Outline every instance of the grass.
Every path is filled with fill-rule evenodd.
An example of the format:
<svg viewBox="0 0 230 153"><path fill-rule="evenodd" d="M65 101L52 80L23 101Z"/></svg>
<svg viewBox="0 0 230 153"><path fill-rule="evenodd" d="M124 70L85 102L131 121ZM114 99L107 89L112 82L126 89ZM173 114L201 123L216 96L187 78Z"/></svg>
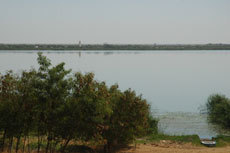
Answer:
<svg viewBox="0 0 230 153"><path fill-rule="evenodd" d="M230 136L226 136L220 135L215 138L215 139L217 143L216 147L217 146L218 147L222 147L229 146L230 144Z"/></svg>
<svg viewBox="0 0 230 153"><path fill-rule="evenodd" d="M142 144L144 143L159 142L162 140L169 140L173 142L184 143L192 143L194 145L200 145L200 140L198 135L191 135L175 136L171 136L163 134L156 134L154 135L150 135L142 139L138 139L137 138L136 143L140 143Z"/></svg>
<svg viewBox="0 0 230 153"><path fill-rule="evenodd" d="M162 140L168 140L177 143L190 143L196 146L202 146L200 142L200 139L198 135L189 135L175 136L171 136L163 134L156 134L154 135L150 135L146 137L141 139L137 139L135 142L135 143L140 144L145 144L155 142L160 142ZM216 148L217 147L221 147L230 146L230 136L226 136L220 135L213 139L217 142Z"/></svg>

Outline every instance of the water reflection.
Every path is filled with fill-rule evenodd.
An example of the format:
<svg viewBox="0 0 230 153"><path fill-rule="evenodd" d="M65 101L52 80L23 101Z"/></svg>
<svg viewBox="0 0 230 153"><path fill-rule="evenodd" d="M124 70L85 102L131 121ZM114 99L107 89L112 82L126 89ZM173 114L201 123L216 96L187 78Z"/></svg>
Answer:
<svg viewBox="0 0 230 153"><path fill-rule="evenodd" d="M174 112L172 113L166 113L160 114L158 115L159 121L159 131L166 134L175 135L182 135L186 134L191 135L196 134L200 136L200 138L210 138L215 136L218 134L215 130L214 126L207 123L207 116L203 114L202 115L197 113L190 113L178 112Z"/></svg>
<svg viewBox="0 0 230 153"><path fill-rule="evenodd" d="M219 127L215 125L209 124L207 118L207 114L192 113L178 112L168 112L164 113L156 114L159 120L159 126L158 124L159 132L171 135L192 135L196 134L197 135L201 138L210 138L214 137L218 135L230 135L229 131L224 130Z"/></svg>

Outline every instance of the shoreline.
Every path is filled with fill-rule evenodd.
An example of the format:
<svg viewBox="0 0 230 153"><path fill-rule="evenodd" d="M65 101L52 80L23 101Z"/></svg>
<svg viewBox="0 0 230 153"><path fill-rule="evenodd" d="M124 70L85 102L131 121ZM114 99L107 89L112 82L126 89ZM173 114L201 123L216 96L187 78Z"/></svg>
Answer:
<svg viewBox="0 0 230 153"><path fill-rule="evenodd" d="M230 149L230 144L229 137L216 137L215 140L217 140L217 145L214 147L207 147L201 144L200 141L199 137L195 135L193 136L170 136L164 135L166 136L159 137L159 139L153 139L149 141L145 141L144 139L138 141L140 142L136 144L131 144L127 147L122 148L117 152L120 153L153 153L151 152L158 153L163 153L161 152L168 153L185 153L183 152L190 153L201 153L199 152L206 153L225 153L229 151Z"/></svg>
<svg viewBox="0 0 230 153"><path fill-rule="evenodd" d="M156 153L194 153L225 153L229 151L230 150L230 146L220 147L209 147L199 146L195 146L189 143L181 144L174 143L168 144L156 144L152 143L154 144L142 144L135 146L131 146L128 148L121 149L118 153Z"/></svg>
<svg viewBox="0 0 230 153"><path fill-rule="evenodd" d="M130 51L138 51L136 50L143 51L150 51L159 50L157 51L166 50L179 50L191 50L230 50L230 44L120 44L122 45L116 44L86 44L82 45L76 44L1 44L0 42L0 50L33 50L37 51L44 50L51 50L49 51L56 50L60 50L64 51L69 50L91 51L92 50L113 51L115 50L120 51L125 51L123 50Z"/></svg>

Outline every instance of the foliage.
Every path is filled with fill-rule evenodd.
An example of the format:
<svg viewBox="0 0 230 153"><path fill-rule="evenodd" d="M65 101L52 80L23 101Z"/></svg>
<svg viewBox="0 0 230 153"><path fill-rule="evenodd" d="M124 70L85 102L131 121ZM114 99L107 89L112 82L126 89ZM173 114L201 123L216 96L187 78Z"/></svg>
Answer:
<svg viewBox="0 0 230 153"><path fill-rule="evenodd" d="M215 139L217 143L217 147L221 147L226 146L230 144L230 136L218 135Z"/></svg>
<svg viewBox="0 0 230 153"><path fill-rule="evenodd" d="M181 135L177 136L173 135L167 135L159 133L158 134L154 134L148 135L147 136L136 140L135 143L140 144L147 144L160 143L164 143L168 141L168 143L178 143L176 144L190 143L196 146L200 146L201 145L200 141L200 137L197 135Z"/></svg>
<svg viewBox="0 0 230 153"><path fill-rule="evenodd" d="M15 75L11 70L4 75L0 75L0 124L1 144L2 150L8 146L9 150L15 146L15 152L18 152L19 147L22 146L24 150L27 146L28 149L36 147L37 152L43 151L48 152L52 152L58 148L61 148L60 152L65 152L70 141L86 142L94 140L101 142L105 145L110 146L115 143L127 143L133 140L137 137L145 135L157 131L157 121L152 118L150 112L150 107L145 100L141 96L137 96L135 92L130 89L123 92L119 90L118 85L108 87L105 82L95 81L93 73L82 74L78 72L73 75L70 74L71 70L64 69L65 62L52 67L51 61L39 52L37 61L40 66L38 70L32 69L28 71L24 71L19 75ZM36 139L29 146L31 134ZM15 145L13 140L17 140Z"/></svg>
<svg viewBox="0 0 230 153"><path fill-rule="evenodd" d="M210 122L218 125L224 128L229 129L230 127L230 100L223 95L215 94L216 95L211 95L208 99L206 104L207 108L208 116Z"/></svg>
<svg viewBox="0 0 230 153"><path fill-rule="evenodd" d="M149 127L148 123L149 107L145 100L142 99L141 96L136 96L136 93L130 89L125 91L123 93L116 89L111 89L116 93L111 93L113 94L111 98L112 98L111 103L113 107L113 112L108 123L107 122L107 127L104 131L104 137L108 142L108 144L119 143L123 143L128 142L141 135L143 136Z"/></svg>

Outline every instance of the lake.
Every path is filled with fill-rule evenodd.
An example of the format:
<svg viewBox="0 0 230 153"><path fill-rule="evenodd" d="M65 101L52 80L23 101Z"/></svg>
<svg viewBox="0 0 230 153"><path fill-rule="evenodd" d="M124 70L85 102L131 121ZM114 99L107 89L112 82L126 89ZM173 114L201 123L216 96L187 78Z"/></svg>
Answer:
<svg viewBox="0 0 230 153"><path fill-rule="evenodd" d="M200 108L204 106L209 95L216 93L220 93L230 97L230 67L230 51L43 51L46 56L51 59L54 65L62 62L66 62L66 68L71 68L73 72L80 71L84 73L89 72L94 72L96 80L105 81L109 85L118 83L121 90L130 88L136 91L137 94L141 94L151 104L153 113L160 118L160 122L159 127L162 132L175 135L188 134L197 134L203 137L209 137L214 136L219 133L214 131L211 125L208 125L205 115L199 114ZM11 69L18 73L25 69L38 68L37 59L37 51L0 51L0 72L3 73Z"/></svg>

